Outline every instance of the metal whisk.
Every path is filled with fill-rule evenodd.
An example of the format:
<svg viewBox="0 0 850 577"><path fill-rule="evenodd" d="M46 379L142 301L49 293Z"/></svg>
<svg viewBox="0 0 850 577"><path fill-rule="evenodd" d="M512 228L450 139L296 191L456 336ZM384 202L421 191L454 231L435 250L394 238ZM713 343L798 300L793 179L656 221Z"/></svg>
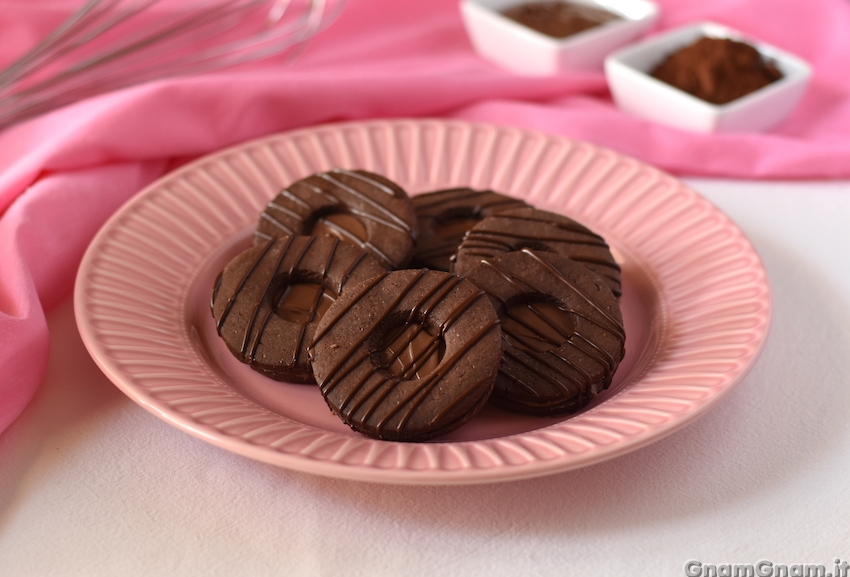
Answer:
<svg viewBox="0 0 850 577"><path fill-rule="evenodd" d="M87 0L84 5L24 56L0 72L0 128L87 97L157 79L205 72L292 50L327 25L338 12L343 0Z"/></svg>

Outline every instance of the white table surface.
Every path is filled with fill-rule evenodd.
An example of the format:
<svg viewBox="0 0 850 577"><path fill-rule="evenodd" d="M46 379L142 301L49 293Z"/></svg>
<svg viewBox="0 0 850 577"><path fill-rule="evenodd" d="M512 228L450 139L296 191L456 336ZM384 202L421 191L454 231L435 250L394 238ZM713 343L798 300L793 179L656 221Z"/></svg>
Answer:
<svg viewBox="0 0 850 577"><path fill-rule="evenodd" d="M608 462L562 474L518 482L458 487L386 486L331 479L276 468L215 448L168 425L129 400L94 366L76 332L70 299L49 314L52 348L48 376L34 402L0 439L0 576L482 575L608 575L651 576L684 575L683 565L689 558L716 565L767 561L788 565L816 562L832 572L835 559L850 560L850 245L850 182L778 183L685 179L735 220L755 245L768 270L774 296L774 317L766 348L751 372L714 410L686 428L654 444Z"/></svg>

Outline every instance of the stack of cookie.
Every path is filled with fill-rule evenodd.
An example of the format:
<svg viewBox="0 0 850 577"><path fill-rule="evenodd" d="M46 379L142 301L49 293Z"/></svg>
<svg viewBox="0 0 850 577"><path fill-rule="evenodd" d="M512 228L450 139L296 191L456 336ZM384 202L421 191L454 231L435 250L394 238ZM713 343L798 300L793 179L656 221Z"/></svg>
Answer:
<svg viewBox="0 0 850 577"><path fill-rule="evenodd" d="M447 433L469 420L488 400L506 410L543 415L563 415L579 410L608 385L624 353L624 331L618 300L621 291L619 268L602 238L576 222L492 191L477 191L465 188L436 191L410 198L402 188L382 176L364 171L338 169L309 176L285 188L261 214L252 247L234 258L218 276L210 303L219 333L234 356L271 378L286 382L317 383L331 410L355 430L378 439L421 442Z"/></svg>

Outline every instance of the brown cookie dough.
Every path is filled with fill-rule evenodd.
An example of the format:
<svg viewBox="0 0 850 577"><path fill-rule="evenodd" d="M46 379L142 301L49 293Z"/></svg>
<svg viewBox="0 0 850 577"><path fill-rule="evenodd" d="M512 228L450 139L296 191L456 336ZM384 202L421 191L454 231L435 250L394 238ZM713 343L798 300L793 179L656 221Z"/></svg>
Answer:
<svg viewBox="0 0 850 577"><path fill-rule="evenodd" d="M255 232L255 244L260 244L275 236L301 235L334 236L368 251L390 269L403 267L410 261L417 232L416 218L411 200L402 188L382 176L361 170L334 169L328 172L320 172L293 183L272 200L262 214Z"/></svg>
<svg viewBox="0 0 850 577"><path fill-rule="evenodd" d="M320 323L310 351L315 377L330 408L354 430L375 438L399 441L423 441L442 435L460 426L484 405L492 389L501 357L500 333L496 313L485 293L468 281L448 273L422 269L390 272L352 288L331 306Z"/></svg>
<svg viewBox="0 0 850 577"><path fill-rule="evenodd" d="M386 269L369 254L336 238L289 236L275 238L253 247L238 255L224 268L213 289L211 307L218 331L232 353L240 360L259 372L277 380L304 383L314 382L309 358L306 349L324 312L348 287L383 273Z"/></svg>
<svg viewBox="0 0 850 577"><path fill-rule="evenodd" d="M452 271L451 258L456 251L465 233L484 218L503 211L530 206L523 201L489 190L476 190L466 187L440 190L414 196L412 200L418 221L419 233L414 251L414 256L411 267L416 268L423 267L435 270Z"/></svg>
<svg viewBox="0 0 850 577"><path fill-rule="evenodd" d="M533 250L553 252L561 254L581 263L603 278L617 298L621 295L620 269L603 238L570 218L551 212L530 208L521 208L503 212L486 218L469 231L458 249L453 271L464 276L482 260L504 253L529 248Z"/></svg>
<svg viewBox="0 0 850 577"><path fill-rule="evenodd" d="M583 266L559 254L526 250L502 254L485 260L466 275L468 279L486 291L495 306L501 320L504 353L497 380L490 400L498 406L511 411L541 415L561 415L577 411L608 386L624 352L625 337L622 318L617 300L602 279Z"/></svg>

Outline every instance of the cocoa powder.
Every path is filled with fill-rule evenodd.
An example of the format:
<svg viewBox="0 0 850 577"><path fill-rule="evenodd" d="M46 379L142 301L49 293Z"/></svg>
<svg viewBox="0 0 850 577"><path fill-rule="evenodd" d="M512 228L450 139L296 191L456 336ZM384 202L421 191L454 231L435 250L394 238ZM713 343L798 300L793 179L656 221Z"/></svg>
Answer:
<svg viewBox="0 0 850 577"><path fill-rule="evenodd" d="M714 38L705 37L671 54L652 71L651 76L713 104L725 104L761 88L781 78L782 74L775 65L765 60L754 47L746 43L725 38Z"/></svg>
<svg viewBox="0 0 850 577"><path fill-rule="evenodd" d="M564 38L619 18L620 17L606 10L592 6L555 0L524 3L504 10L503 15L523 25L555 38Z"/></svg>

